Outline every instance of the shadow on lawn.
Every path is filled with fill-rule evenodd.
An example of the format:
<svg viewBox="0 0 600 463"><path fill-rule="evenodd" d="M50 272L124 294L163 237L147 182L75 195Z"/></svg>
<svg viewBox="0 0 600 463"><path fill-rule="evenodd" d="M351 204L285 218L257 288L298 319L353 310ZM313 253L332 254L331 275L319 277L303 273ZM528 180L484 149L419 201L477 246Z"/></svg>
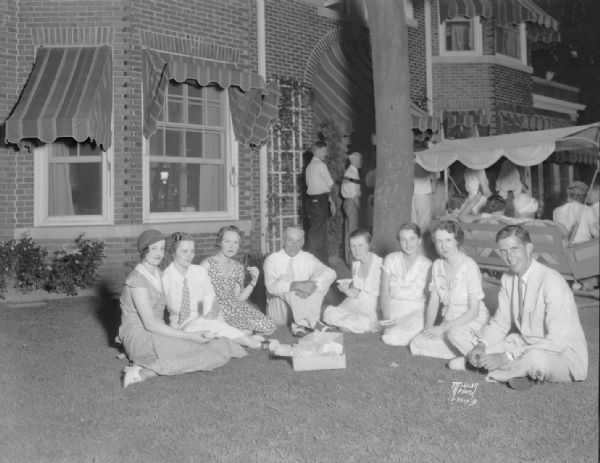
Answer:
<svg viewBox="0 0 600 463"><path fill-rule="evenodd" d="M96 306L94 311L96 316L101 323L105 331L107 338L107 343L109 346L116 347L115 338L118 334L118 330L121 322L121 312L119 300L119 294L116 294L110 287L109 283L105 281L100 281L97 286L97 291Z"/></svg>

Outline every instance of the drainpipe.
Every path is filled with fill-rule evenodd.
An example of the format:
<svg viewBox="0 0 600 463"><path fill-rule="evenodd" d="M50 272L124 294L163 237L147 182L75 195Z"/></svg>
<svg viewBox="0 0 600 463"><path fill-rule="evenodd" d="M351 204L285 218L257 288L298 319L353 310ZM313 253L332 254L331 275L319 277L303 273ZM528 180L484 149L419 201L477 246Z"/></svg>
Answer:
<svg viewBox="0 0 600 463"><path fill-rule="evenodd" d="M265 143L259 150L259 198L260 220L260 228L261 250L263 254L268 252L267 234L268 228L268 210L267 203L268 183L267 160L267 147ZM258 60L258 74L266 80L266 50L265 27L265 5L264 0L257 0L257 38Z"/></svg>

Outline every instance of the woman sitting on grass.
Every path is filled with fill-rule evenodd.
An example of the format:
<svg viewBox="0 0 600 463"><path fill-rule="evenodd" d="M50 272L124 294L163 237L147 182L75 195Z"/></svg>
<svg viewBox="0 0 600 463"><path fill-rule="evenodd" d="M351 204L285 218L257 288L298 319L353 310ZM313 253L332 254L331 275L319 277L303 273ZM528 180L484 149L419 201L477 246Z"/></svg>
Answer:
<svg viewBox="0 0 600 463"><path fill-rule="evenodd" d="M267 335L272 334L275 330L275 324L272 318L265 315L248 301L260 275L257 267L248 267L247 269L251 276L251 282L244 287L244 267L233 259L240 249L241 231L234 225L222 227L218 232L216 246L220 250L217 254L204 260L202 264L207 270L218 299L219 309L226 323L249 334L256 333Z"/></svg>
<svg viewBox="0 0 600 463"><path fill-rule="evenodd" d="M372 238L371 233L365 229L359 229L350 234L349 240L351 252L354 260L352 264L352 281L339 281L338 288L347 296L339 306L329 306L324 310L323 321L328 324L353 333L364 333L378 330L377 313L377 307L380 283L382 258L370 251Z"/></svg>
<svg viewBox="0 0 600 463"><path fill-rule="evenodd" d="M226 339L212 339L202 332L185 332L167 325L163 320L166 298L162 290L160 264L164 256L165 236L157 230L147 230L140 235L137 241L137 249L140 254L140 262L128 276L120 300L122 315L119 338L132 364L124 369L123 386L126 387L133 383L140 382L157 375L172 375L197 371L210 371L227 363L231 357L242 358L246 353L242 347Z"/></svg>
<svg viewBox="0 0 600 463"><path fill-rule="evenodd" d="M240 330L225 323L218 310L218 304L214 304L215 300L215 293L205 268L199 265L192 264L195 254L195 243L192 236L184 233L177 232L171 235L167 241L168 248L165 260L168 265L161 276L169 314L170 326L190 332L195 331L210 333L214 337L224 337L230 339L240 345L252 348L259 348L263 339L253 338L248 336Z"/></svg>
<svg viewBox="0 0 600 463"><path fill-rule="evenodd" d="M413 223L408 223L401 226L397 237L400 243L401 252L394 252L385 257L382 269L381 286L381 306L383 318L388 319L393 323L385 329L382 339L385 344L396 346L407 346L413 337L421 331L424 326L426 297L425 290L429 282L429 276L432 263L429 259L420 254L421 238L421 230L419 226Z"/></svg>
<svg viewBox="0 0 600 463"><path fill-rule="evenodd" d="M453 369L465 369L465 355L473 348L479 331L489 318L489 313L483 301L484 297L481 273L475 261L460 250L465 236L458 222L442 221L433 229L433 236L437 252L441 258L433 262L430 289L430 295L426 313L424 331L413 338L410 344L411 354L450 359L448 366ZM440 325L434 326L441 305L442 321Z"/></svg>

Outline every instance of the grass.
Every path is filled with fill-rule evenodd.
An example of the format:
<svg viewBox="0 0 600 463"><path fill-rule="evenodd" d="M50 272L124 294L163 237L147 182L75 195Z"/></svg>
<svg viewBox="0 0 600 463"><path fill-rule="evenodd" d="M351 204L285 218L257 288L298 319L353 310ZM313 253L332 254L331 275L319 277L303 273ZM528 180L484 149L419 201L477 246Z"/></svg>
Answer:
<svg viewBox="0 0 600 463"><path fill-rule="evenodd" d="M0 462L430 462L478 461L495 462L597 462L598 452L598 307L579 310L591 353L588 381L570 384L545 384L520 393L498 384L485 383L481 373L449 371L441 360L411 357L406 348L387 347L374 335L345 335L348 369L294 373L288 361L270 359L265 351L250 351L248 356L209 373L201 372L153 379L124 390L119 382L120 372L127 362L115 358L118 352L111 344L119 313L113 301L86 297L46 302L39 306L0 306L0 346L3 360L0 372ZM474 406L450 401L453 382L477 383ZM282 342L293 341L286 329L280 329L276 336Z"/></svg>

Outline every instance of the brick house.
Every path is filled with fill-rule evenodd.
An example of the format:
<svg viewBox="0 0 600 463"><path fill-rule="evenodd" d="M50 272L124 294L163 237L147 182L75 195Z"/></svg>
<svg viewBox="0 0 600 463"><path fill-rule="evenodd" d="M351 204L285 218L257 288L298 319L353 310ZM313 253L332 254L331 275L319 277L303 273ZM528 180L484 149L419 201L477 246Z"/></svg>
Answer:
<svg viewBox="0 0 600 463"><path fill-rule="evenodd" d="M4 129L0 151L0 241L28 235L51 250L70 246L79 234L104 240L106 257L101 273L117 287L137 257L135 239L143 229L156 228L166 233L183 231L194 234L199 255L213 253L216 230L231 223L244 230L243 252L267 252L278 247L278 234L285 225L298 222L301 159L322 119L331 116L358 147L368 145L374 124L369 112L358 122L348 102L357 95L372 104L369 56L363 36L351 37L360 52L348 55L343 2L323 0L192 1L164 0L72 0L66 1L2 0L0 116ZM447 129L488 131L493 135L521 123L520 130L545 124L573 123L581 106L576 103L577 89L532 77L526 31L550 38L558 26L529 0L509 0L519 7L520 17L498 12L499 1L405 0L414 133L439 130L438 120L443 120ZM518 58L500 58L495 47L496 24L500 16L513 54L516 33L520 41ZM266 129L276 119L276 95L288 91L291 122ZM450 50L440 37L458 37L466 31L475 54L454 53L465 43L450 43ZM352 69L352 80L336 79L336 74L347 75ZM470 5L468 11L457 11L457 5Z"/></svg>

